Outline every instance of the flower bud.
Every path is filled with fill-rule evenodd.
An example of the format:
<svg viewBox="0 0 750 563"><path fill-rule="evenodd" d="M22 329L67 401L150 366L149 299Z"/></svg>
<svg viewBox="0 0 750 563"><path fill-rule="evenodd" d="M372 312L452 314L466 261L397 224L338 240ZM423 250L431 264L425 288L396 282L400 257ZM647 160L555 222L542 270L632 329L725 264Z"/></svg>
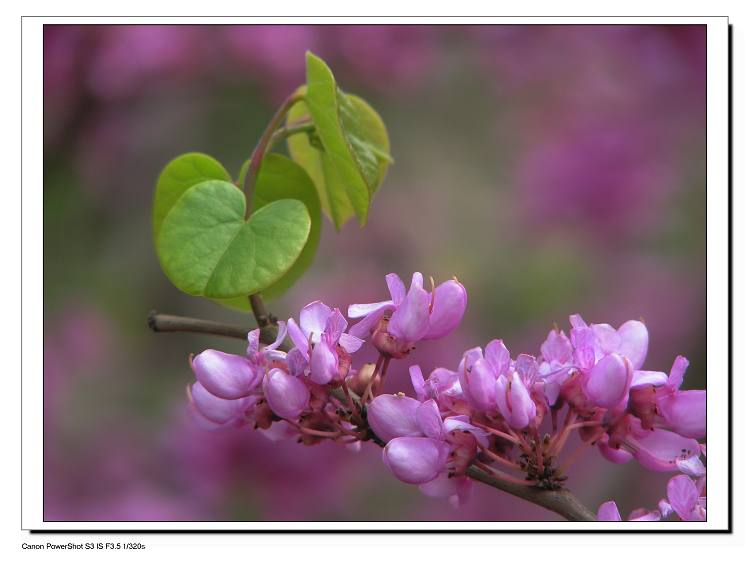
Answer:
<svg viewBox="0 0 750 563"><path fill-rule="evenodd" d="M279 369L272 369L266 376L263 382L263 388L265 396L272 411L281 418L296 418L308 407L310 395L309 389L302 380L290 375Z"/></svg>
<svg viewBox="0 0 750 563"><path fill-rule="evenodd" d="M260 375L247 358L210 349L199 354L193 359L191 364L198 380L211 394L224 399L237 399L249 395L260 382Z"/></svg>
<svg viewBox="0 0 750 563"><path fill-rule="evenodd" d="M397 437L410 436L421 436L422 432L416 417L417 410L422 403L414 399L403 395L387 395L383 394L376 397L367 407L367 422L377 436L385 443Z"/></svg>
<svg viewBox="0 0 750 563"><path fill-rule="evenodd" d="M424 437L398 437L388 442L383 451L383 461L392 473L401 481L412 484L422 484L431 481L437 477L445 465L451 449L446 442Z"/></svg>

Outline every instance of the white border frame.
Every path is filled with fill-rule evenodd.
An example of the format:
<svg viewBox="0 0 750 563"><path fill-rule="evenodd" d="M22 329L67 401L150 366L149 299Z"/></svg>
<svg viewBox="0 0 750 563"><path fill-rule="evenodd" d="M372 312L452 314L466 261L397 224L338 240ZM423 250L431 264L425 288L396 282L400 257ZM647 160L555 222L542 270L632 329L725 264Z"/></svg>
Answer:
<svg viewBox="0 0 750 563"><path fill-rule="evenodd" d="M711 446L711 465L708 477L711 491L709 522L616 523L520 522L47 522L43 521L42 454L42 405L43 357L38 343L43 341L43 307L39 296L43 294L43 172L41 167L43 140L43 74L42 25L57 23L76 23L76 19L46 17L22 19L23 108L22 185L22 274L23 296L22 358L23 364L22 391L22 465L22 528L37 530L380 530L550 530L621 531L724 530L728 528L729 471L728 430L729 319L728 204L728 22L726 17L683 17L486 18L367 18L365 23L488 24L615 24L705 24L707 28L708 67L707 72L707 311L708 397L708 436ZM274 23L363 23L362 18L152 18L127 18L97 17L81 19L86 23L179 23L183 24Z"/></svg>

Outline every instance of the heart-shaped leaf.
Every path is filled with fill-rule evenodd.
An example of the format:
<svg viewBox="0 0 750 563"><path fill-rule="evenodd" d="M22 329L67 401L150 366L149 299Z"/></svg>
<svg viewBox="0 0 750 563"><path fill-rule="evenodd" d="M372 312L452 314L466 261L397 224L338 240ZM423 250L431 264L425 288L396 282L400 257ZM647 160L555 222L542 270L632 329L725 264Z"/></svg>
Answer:
<svg viewBox="0 0 750 563"><path fill-rule="evenodd" d="M301 201L286 199L275 201L254 212L248 220L244 218L246 202L244 194L232 183L219 180L208 180L192 186L173 205L163 220L156 242L157 251L164 271L176 287L188 294L221 299L247 295L261 291L280 279L295 263L306 244L312 223L306 207Z"/></svg>
<svg viewBox="0 0 750 563"><path fill-rule="evenodd" d="M152 210L152 223L154 240L156 240L164 220L169 211L184 193L191 187L206 180L214 179L218 180L231 181L231 176L219 162L207 155L199 153L188 153L180 156L168 163L158 178Z"/></svg>
<svg viewBox="0 0 750 563"><path fill-rule="evenodd" d="M387 132L377 113L365 102L359 98L343 93L337 86L331 71L321 59L307 52L307 84L304 102L297 103L288 114L288 122L298 121L302 116L309 115L313 120L322 150L310 144L309 139L299 135L291 136L288 141L292 157L303 166L316 184L324 207L338 229L355 213L361 225L366 223L371 198L381 183L390 159Z"/></svg>
<svg viewBox="0 0 750 563"><path fill-rule="evenodd" d="M252 198L252 206L256 211L275 201L282 199L295 199L304 202L311 220L310 234L304 248L291 269L277 281L262 291L262 295L266 300L280 296L290 288L310 266L314 260L320 238L321 218L321 208L316 188L303 168L288 158L278 154L269 154L264 159L257 178ZM249 310L249 302L246 296L219 301L222 305L243 310ZM244 182L244 177L249 161L246 161L241 170L237 184L241 186Z"/></svg>

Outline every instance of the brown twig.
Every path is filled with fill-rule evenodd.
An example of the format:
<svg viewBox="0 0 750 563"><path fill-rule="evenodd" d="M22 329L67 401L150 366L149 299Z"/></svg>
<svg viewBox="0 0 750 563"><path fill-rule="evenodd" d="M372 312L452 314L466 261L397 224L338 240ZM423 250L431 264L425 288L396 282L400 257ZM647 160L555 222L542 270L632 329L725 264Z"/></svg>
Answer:
<svg viewBox="0 0 750 563"><path fill-rule="evenodd" d="M185 332L206 334L246 340L249 332L255 328L251 326L247 327L232 325L201 319L164 314L151 311L148 316L148 325L151 330L161 333L172 332ZM270 344L275 341L278 333L278 327L274 324L267 324L261 328L260 341L265 344ZM283 343L280 349L286 348Z"/></svg>
<svg viewBox="0 0 750 563"><path fill-rule="evenodd" d="M596 516L587 508L569 491L565 489L553 490L544 490L533 486L513 484L490 475L475 466L471 466L466 470L466 475L471 478L554 512L571 521L596 521Z"/></svg>

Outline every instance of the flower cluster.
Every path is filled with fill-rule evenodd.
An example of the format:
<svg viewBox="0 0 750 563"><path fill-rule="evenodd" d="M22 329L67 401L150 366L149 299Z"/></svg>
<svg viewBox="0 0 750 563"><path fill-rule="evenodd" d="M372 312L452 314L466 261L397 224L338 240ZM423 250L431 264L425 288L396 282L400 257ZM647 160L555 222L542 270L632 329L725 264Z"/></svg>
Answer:
<svg viewBox="0 0 750 563"><path fill-rule="evenodd" d="M298 318L279 323L278 339L261 349L258 330L250 331L247 355L242 357L208 349L191 360L197 380L189 390L191 410L202 424L215 427L253 425L275 439L287 436L309 445L328 439L358 447L368 439L383 446L383 463L399 480L416 485L427 495L448 497L455 504L466 499L472 486L466 472L470 467L507 482L547 489L559 489L566 478L564 473L588 446L595 446L604 458L618 464L634 460L650 471L682 473L670 481L667 497L656 511L637 510L630 519L658 519L674 512L682 519L705 519L705 467L701 459L706 447L698 442L706 434L706 392L680 389L688 361L678 356L669 373L643 369L649 344L647 327L632 319L616 329L608 324L588 324L578 315L570 316L571 330L551 329L538 355L520 354L513 357L501 339L466 351L455 369L437 368L425 378L418 364L408 367L415 397L379 393L391 360L406 358L420 341L444 337L459 325L468 302L465 289L456 279L425 289L423 276L415 272L408 290L396 274L385 276L391 299L375 303L350 305L347 316L358 320L350 329L343 313L316 300L302 309ZM357 366L351 358L367 341L380 353L376 363ZM561 460L564 447L572 433L579 433L582 445ZM599 519L620 519L615 503L602 504Z"/></svg>
<svg viewBox="0 0 750 563"><path fill-rule="evenodd" d="M629 521L657 521L675 514L681 521L705 521L707 516L706 477L704 472L696 480L687 475L682 474L672 477L667 484L667 498L659 501L656 509L650 510L639 508L631 512L628 518ZM600 506L597 515L598 521L619 521L623 520L615 501L607 501ZM705 448L702 449L705 456Z"/></svg>

